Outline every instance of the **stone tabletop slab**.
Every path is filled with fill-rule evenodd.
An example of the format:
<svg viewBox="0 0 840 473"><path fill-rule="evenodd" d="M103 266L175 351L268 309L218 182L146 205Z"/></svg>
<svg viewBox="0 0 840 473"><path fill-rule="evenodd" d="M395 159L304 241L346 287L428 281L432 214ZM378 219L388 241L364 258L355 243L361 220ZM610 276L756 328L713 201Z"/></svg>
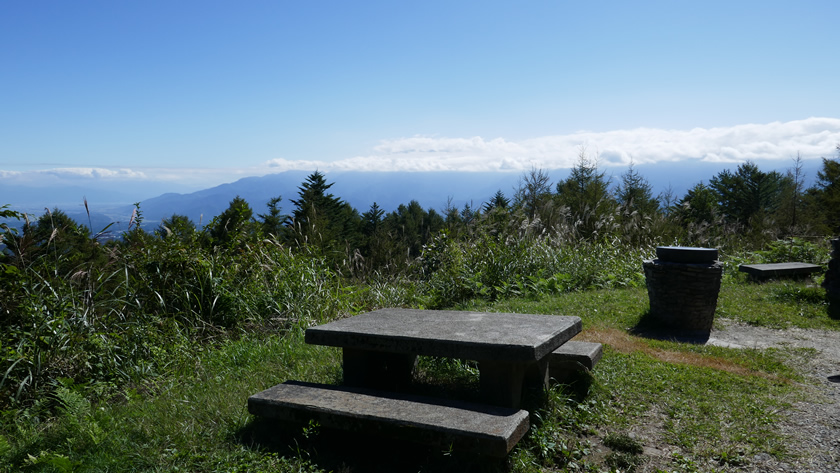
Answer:
<svg viewBox="0 0 840 473"><path fill-rule="evenodd" d="M712 263L718 259L718 250L714 248L690 247L680 247L662 246L656 248L656 254L658 259L665 262L689 264L707 264Z"/></svg>
<svg viewBox="0 0 840 473"><path fill-rule="evenodd" d="M387 308L332 322L306 330L305 341L312 344L376 351L481 360L526 361L540 360L581 331L581 321L579 317L570 316L452 311L440 311Z"/></svg>
<svg viewBox="0 0 840 473"><path fill-rule="evenodd" d="M739 265L739 271L747 273L753 276L769 278L770 277L778 277L804 275L808 275L812 273L822 271L822 266L807 263L797 262L787 262L785 263L753 264L749 265Z"/></svg>

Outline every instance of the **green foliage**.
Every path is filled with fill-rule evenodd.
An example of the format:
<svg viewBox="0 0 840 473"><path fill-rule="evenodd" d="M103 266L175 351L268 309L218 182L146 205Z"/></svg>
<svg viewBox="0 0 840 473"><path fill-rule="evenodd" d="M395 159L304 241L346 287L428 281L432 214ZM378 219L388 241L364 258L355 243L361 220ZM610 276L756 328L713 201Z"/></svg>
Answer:
<svg viewBox="0 0 840 473"><path fill-rule="evenodd" d="M361 222L358 212L345 202L327 191L335 184L327 183L324 175L317 171L307 177L306 181L298 188L298 199L291 201L296 207L291 214L290 229L294 243L299 247L306 247L328 258L331 263L337 263L346 255L348 247L354 249L358 247L358 228Z"/></svg>
<svg viewBox="0 0 840 473"><path fill-rule="evenodd" d="M505 195L502 190L498 190L494 195L483 207L483 211L486 213L496 209L501 210L507 209L511 205L511 201Z"/></svg>
<svg viewBox="0 0 840 473"><path fill-rule="evenodd" d="M709 223L716 222L719 205L714 190L706 186L701 182L690 189L682 199L676 213L683 222L696 225L704 222Z"/></svg>
<svg viewBox="0 0 840 473"><path fill-rule="evenodd" d="M276 196L267 202L268 213L257 215L261 218L260 229L263 235L273 237L274 239L282 241L285 236L285 228L284 224L289 217L281 213L281 208L278 204L282 201L282 196Z"/></svg>
<svg viewBox="0 0 840 473"><path fill-rule="evenodd" d="M614 450L632 454L641 454L643 450L643 446L636 438L632 437L625 433L619 433L611 432L604 437L603 441L604 445Z"/></svg>
<svg viewBox="0 0 840 473"><path fill-rule="evenodd" d="M626 172L621 175L621 181L615 189L615 197L618 204L623 208L625 213L630 214L634 212L644 215L652 215L658 212L660 204L658 199L652 195L652 187L646 179L634 169L632 161Z"/></svg>
<svg viewBox="0 0 840 473"><path fill-rule="evenodd" d="M6 222L0 221L0 263L3 263L7 256L5 251L2 250L6 244L14 244L15 238L17 234L17 229L9 227L9 226ZM25 217L22 213L9 209L9 205L8 204L0 206L0 220L6 219L15 220L20 220Z"/></svg>
<svg viewBox="0 0 840 473"><path fill-rule="evenodd" d="M799 262L822 265L825 265L830 258L829 250L826 244L818 245L803 239L794 237L789 239L770 242L761 250L754 253L759 259L758 263L770 263Z"/></svg>
<svg viewBox="0 0 840 473"><path fill-rule="evenodd" d="M396 244L393 263L400 263L400 258L404 258L408 261L415 259L422 253L424 247L444 228L445 222L443 217L433 209L424 210L418 201L413 200L407 205L399 205L397 210L386 215L382 223L386 233L390 238L396 240Z"/></svg>
<svg viewBox="0 0 840 473"><path fill-rule="evenodd" d="M149 383L125 386L118 402L92 403L93 387L62 381L50 385L46 402L8 412L0 425L7 447L0 445L1 471L73 469L156 471L258 470L305 471L365 470L371 450L333 452L337 444L309 428L286 434L275 424L266 425L248 415L242 400L255 392L288 379L332 383L340 379L340 350L304 344L302 330L311 320L282 332L249 330L238 339L226 339L212 345L201 344L171 360L168 370ZM715 369L660 361L643 352L624 353L608 348L585 392L559 385L547 392L547 402L534 412L531 431L514 451L504 471L604 471L605 467L626 471L652 459L634 452L647 438L621 439L630 427L649 420L649 412L661 412L664 431L654 442L680 448L681 454L656 465L666 471L701 471L695 465L713 462L736 466L742 457L758 451L785 458L784 440L776 429L778 414L796 399L797 385L772 381L794 374L783 362L790 355L783 351L757 352L638 339L639 347L650 346L650 353L683 352L739 364L762 375L736 375ZM510 299L489 304L481 309L580 315L587 327L610 327L621 331L637 322L646 309L644 288L566 292L534 299ZM380 469L400 466L429 471L474 468L476 459L389 445L386 455L375 456ZM420 363L429 377L443 377L438 387L459 392L459 383L476 384L475 366L461 361L428 359ZM343 304L322 306L314 310L334 318L350 300L393 305L399 299L378 299L379 289L347 291L334 287L311 298L345 300ZM261 247L261 264L300 274L312 262ZM742 285L768 304L760 310L776 311L785 304L772 297L772 285ZM604 461L592 456L591 441L604 431L604 443L614 450ZM721 297L731 302L743 296L726 286ZM305 293L316 288L309 283L289 289ZM489 471L499 471L500 465L483 465ZM294 261L284 261L279 255L286 255Z"/></svg>
<svg viewBox="0 0 840 473"><path fill-rule="evenodd" d="M249 204L241 196L236 196L230 203L228 208L221 214L217 216L208 224L210 240L214 246L229 246L241 244L250 237L253 231L253 212Z"/></svg>
<svg viewBox="0 0 840 473"><path fill-rule="evenodd" d="M560 206L568 208L571 212L569 217L580 237L588 239L602 237L607 231L604 224L604 217L613 213L616 203L609 190L610 180L603 171L598 171L597 158L591 158L586 155L585 150L581 150L578 162L572 169L569 177L565 180L558 182L556 186L556 198ZM630 184L635 188L622 190L632 199L631 193L640 195L642 181Z"/></svg>
<svg viewBox="0 0 840 473"><path fill-rule="evenodd" d="M747 162L738 166L737 170L734 174L728 170L723 171L711 179L710 187L717 193L722 211L726 217L743 225L748 225L754 217L773 212L779 206L779 193L782 183L782 177L778 172L763 173L753 162Z"/></svg>
<svg viewBox="0 0 840 473"><path fill-rule="evenodd" d="M163 219L155 233L159 237L164 239L169 238L176 238L186 242L194 242L196 237L196 227L193 221L186 216L177 214L173 214L171 217Z"/></svg>
<svg viewBox="0 0 840 473"><path fill-rule="evenodd" d="M823 168L818 172L816 185L807 191L806 200L807 211L811 219L819 225L823 231L837 234L840 230L840 158L831 159L822 158ZM838 156L840 157L840 146L838 146Z"/></svg>
<svg viewBox="0 0 840 473"><path fill-rule="evenodd" d="M517 296L564 292L584 289L635 286L643 285L643 275L640 262L650 249L629 248L616 241L587 242L582 240L573 244L547 238L514 237L481 233L472 241L461 242L450 238L444 232L427 246L421 259L428 283L429 307L446 307L475 297L493 300Z"/></svg>
<svg viewBox="0 0 840 473"><path fill-rule="evenodd" d="M206 248L196 244L195 238L155 238L136 232L129 243L112 247L107 258L88 261L61 274L54 269L68 267L76 249L68 245L61 251L50 251L40 252L35 260L17 257L12 264L2 264L0 302L4 315L0 321L0 406L26 404L46 391L56 379L67 378L86 383L120 384L164 373L171 362L184 356L193 346L248 326L283 330L339 312L347 301L335 297L341 290L340 280L320 259L296 254L272 241L255 242L243 253L237 248Z"/></svg>
<svg viewBox="0 0 840 473"><path fill-rule="evenodd" d="M532 221L540 218L540 214L546 203L551 197L551 193L550 178L547 172L541 169L532 168L531 171L522 176L515 194L514 202L516 206L523 209L527 218Z"/></svg>

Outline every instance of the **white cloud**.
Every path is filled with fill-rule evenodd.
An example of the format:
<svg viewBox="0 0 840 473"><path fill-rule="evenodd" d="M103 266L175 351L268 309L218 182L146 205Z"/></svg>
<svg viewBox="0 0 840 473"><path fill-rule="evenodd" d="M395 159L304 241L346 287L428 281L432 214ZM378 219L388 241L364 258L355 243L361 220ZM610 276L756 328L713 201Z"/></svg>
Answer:
<svg viewBox="0 0 840 473"><path fill-rule="evenodd" d="M487 139L481 137L457 138L422 136L384 140L366 155L330 161L274 159L252 167L226 168L156 168L140 166L134 168L72 167L23 171L0 171L0 182L36 186L73 185L150 186L158 184L183 191L205 188L247 177L292 170L312 171L472 171L521 173L535 167L546 169L562 169L574 166L582 146L590 156L597 155L604 166L626 166L631 160L637 164L690 160L725 163L773 160L788 161L799 153L804 159L835 156L835 147L840 143L840 118L810 118L804 120L682 130L643 128L602 132L581 131L564 135L546 136L516 141L501 138Z"/></svg>
<svg viewBox="0 0 840 473"><path fill-rule="evenodd" d="M125 168L116 169L81 167L75 167L71 168L58 168L33 172L37 174L44 174L60 178L77 179L125 180L146 180L148 177L145 173Z"/></svg>
<svg viewBox="0 0 840 473"><path fill-rule="evenodd" d="M798 154L807 159L833 155L835 147L840 143L840 118L810 118L803 120L762 124L749 124L717 128L682 130L642 128L604 132L582 131L570 134L540 137L516 142L498 138L487 140L481 137L463 138L445 138L425 136L385 140L368 155L332 161L302 161L275 159L265 163L275 172L288 170L357 171L501 171L522 172L534 167L550 169L568 168L574 165L582 148L590 155L598 155L604 164L625 165L632 161L638 164L679 161L689 159L711 162L738 163L750 160L787 160Z"/></svg>

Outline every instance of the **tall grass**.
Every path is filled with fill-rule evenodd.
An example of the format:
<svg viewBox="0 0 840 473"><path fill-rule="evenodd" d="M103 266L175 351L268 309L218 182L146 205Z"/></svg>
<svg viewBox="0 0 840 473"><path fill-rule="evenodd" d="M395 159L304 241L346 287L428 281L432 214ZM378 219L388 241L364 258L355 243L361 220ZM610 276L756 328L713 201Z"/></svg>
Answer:
<svg viewBox="0 0 840 473"><path fill-rule="evenodd" d="M425 250L421 259L426 276L429 306L434 307L445 307L476 297L494 300L518 296L602 288L637 287L645 283L640 261L653 256L654 248L625 245L616 239L604 239L596 241L579 240L571 242L549 237L535 238L484 234L473 240L459 241L449 239L446 234L441 234Z"/></svg>
<svg viewBox="0 0 840 473"><path fill-rule="evenodd" d="M106 264L77 266L68 273L53 276L32 264L21 267L8 265L4 277L10 283L3 291L3 306L8 310L0 335L0 406L20 406L53 390L60 379L68 379L79 385L103 383L116 385L141 380L167 371L169 364L194 350L194 346L233 336L245 330L257 328L281 333L293 327L332 318L351 307L341 281L321 260L292 252L272 241L256 241L245 251L234 253L171 240L147 238L132 246L112 248Z"/></svg>

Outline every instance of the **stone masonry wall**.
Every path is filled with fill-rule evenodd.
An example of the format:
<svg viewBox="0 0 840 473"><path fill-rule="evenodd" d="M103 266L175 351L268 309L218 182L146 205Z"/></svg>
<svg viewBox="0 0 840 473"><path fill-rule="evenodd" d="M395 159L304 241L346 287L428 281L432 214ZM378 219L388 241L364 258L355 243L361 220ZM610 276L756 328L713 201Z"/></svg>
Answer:
<svg viewBox="0 0 840 473"><path fill-rule="evenodd" d="M643 263L650 302L650 316L665 328L681 331L700 332L709 332L712 328L721 281L723 266L717 261L707 264L692 264L665 262L657 259L644 261Z"/></svg>

